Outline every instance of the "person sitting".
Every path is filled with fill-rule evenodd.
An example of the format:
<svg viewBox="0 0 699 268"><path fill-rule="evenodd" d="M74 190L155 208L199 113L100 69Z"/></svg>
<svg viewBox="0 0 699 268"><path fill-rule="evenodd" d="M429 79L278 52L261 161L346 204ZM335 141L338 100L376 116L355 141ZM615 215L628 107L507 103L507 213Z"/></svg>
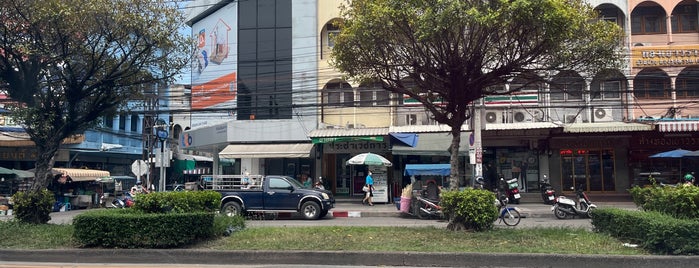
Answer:
<svg viewBox="0 0 699 268"><path fill-rule="evenodd" d="M695 177L690 173L687 173L684 177L685 183L684 181L683 186L693 186L694 184Z"/></svg>
<svg viewBox="0 0 699 268"><path fill-rule="evenodd" d="M130 192L131 196L135 196L136 194L147 193L148 193L148 189L144 188L141 181L137 181L136 186L135 184L132 188L131 186Z"/></svg>

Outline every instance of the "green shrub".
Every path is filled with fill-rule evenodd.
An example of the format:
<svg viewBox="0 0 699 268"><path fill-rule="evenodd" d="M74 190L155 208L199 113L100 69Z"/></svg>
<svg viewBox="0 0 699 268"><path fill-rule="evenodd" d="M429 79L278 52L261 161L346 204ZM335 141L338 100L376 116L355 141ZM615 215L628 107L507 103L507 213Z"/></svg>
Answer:
<svg viewBox="0 0 699 268"><path fill-rule="evenodd" d="M36 192L24 191L16 192L12 197L14 203L13 208L15 217L18 221L26 223L43 224L47 223L52 218L48 215L52 212L55 198L52 192L46 189Z"/></svg>
<svg viewBox="0 0 699 268"><path fill-rule="evenodd" d="M73 219L74 233L75 240L83 246L90 247L121 248L171 248L194 243L199 240L207 239L215 236L214 219L214 213L206 212L178 213L145 213L141 211L130 209L112 209L89 211L78 215Z"/></svg>
<svg viewBox="0 0 699 268"><path fill-rule="evenodd" d="M595 216L592 220L592 224L597 231L608 234L622 240L638 244L645 249L658 254L689 255L694 255L699 254L699 221L686 219L678 219L666 214L654 211L633 211L609 208L595 210Z"/></svg>
<svg viewBox="0 0 699 268"><path fill-rule="evenodd" d="M241 215L237 215L232 217L220 214L216 214L214 221L214 225L213 236L216 237L227 236L231 234L236 231L243 230L246 226L244 217Z"/></svg>
<svg viewBox="0 0 699 268"><path fill-rule="evenodd" d="M648 211L655 211L668 214L678 218L695 219L699 219L699 187L691 186L665 187L667 186L644 187L643 188L636 186L629 190L633 199L635 204L641 208Z"/></svg>
<svg viewBox="0 0 699 268"><path fill-rule="evenodd" d="M497 208L494 204L495 198L495 194L487 190L479 189L469 189L471 188L460 191L447 191L442 193L440 203L443 212L445 216L449 221L448 229L453 230L460 230L462 229L480 231L489 230L493 228L494 222L497 218Z"/></svg>
<svg viewBox="0 0 699 268"><path fill-rule="evenodd" d="M135 197L134 209L148 213L152 213L173 212L177 213L204 212L213 212L219 210L221 197L220 193L213 191L183 191L179 192L157 192L146 194L140 194Z"/></svg>

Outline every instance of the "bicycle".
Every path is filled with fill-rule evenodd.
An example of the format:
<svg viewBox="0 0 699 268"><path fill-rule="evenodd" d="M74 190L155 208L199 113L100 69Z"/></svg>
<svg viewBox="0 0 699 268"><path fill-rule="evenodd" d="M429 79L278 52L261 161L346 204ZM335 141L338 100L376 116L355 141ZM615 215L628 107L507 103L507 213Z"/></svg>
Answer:
<svg viewBox="0 0 699 268"><path fill-rule="evenodd" d="M498 216L499 222L503 222L508 226L514 226L518 225L521 219L521 216L517 208L513 207L508 207L507 197L503 197L496 199L498 210Z"/></svg>

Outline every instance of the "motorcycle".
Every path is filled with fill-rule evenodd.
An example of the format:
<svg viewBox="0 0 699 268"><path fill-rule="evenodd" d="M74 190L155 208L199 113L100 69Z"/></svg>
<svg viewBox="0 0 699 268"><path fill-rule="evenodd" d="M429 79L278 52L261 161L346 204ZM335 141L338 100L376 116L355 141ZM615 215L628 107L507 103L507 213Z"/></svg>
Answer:
<svg viewBox="0 0 699 268"><path fill-rule="evenodd" d="M498 190L504 192L508 199L508 203L517 204L519 204L521 196L518 188L519 186L517 178L515 178L505 181L504 178L500 178L500 184L498 188Z"/></svg>
<svg viewBox="0 0 699 268"><path fill-rule="evenodd" d="M134 204L134 200L130 193L128 192L124 192L124 196L122 198L110 198L108 193L104 193L100 198L100 206L106 208L128 208L133 206Z"/></svg>
<svg viewBox="0 0 699 268"><path fill-rule="evenodd" d="M439 190L436 184L432 183L427 185L424 189L417 190L413 190L413 198L411 204L410 214L414 215L421 219L439 218L443 218L442 207L439 205L438 194L436 194L436 198L434 192L438 192ZM432 192L434 194L429 194Z"/></svg>
<svg viewBox="0 0 699 268"><path fill-rule="evenodd" d="M583 185L579 185L576 191L576 195L578 199L577 205L575 200L567 198L564 196L560 196L554 199L554 203L551 209L556 217L556 218L560 219L564 219L570 216L574 217L577 216L592 218L592 211L598 207L591 202L589 198L583 189Z"/></svg>
<svg viewBox="0 0 699 268"><path fill-rule="evenodd" d="M547 176L548 175L543 175L543 178L540 184L541 197L542 197L544 204L548 204L551 205L553 204L556 197L555 191L550 182Z"/></svg>

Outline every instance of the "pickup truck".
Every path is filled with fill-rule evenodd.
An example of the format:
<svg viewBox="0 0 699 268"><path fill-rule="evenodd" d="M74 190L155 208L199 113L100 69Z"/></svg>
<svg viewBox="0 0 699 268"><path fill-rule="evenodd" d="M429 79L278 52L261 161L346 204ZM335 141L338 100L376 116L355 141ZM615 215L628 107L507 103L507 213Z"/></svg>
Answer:
<svg viewBox="0 0 699 268"><path fill-rule="evenodd" d="M221 205L221 213L231 216L238 215L243 215L250 212L299 212L306 219L318 219L326 216L335 203L334 197L330 191L309 189L304 188L297 180L287 176L269 175L265 176L259 175L210 175L201 177L202 188L219 192L222 196Z"/></svg>

